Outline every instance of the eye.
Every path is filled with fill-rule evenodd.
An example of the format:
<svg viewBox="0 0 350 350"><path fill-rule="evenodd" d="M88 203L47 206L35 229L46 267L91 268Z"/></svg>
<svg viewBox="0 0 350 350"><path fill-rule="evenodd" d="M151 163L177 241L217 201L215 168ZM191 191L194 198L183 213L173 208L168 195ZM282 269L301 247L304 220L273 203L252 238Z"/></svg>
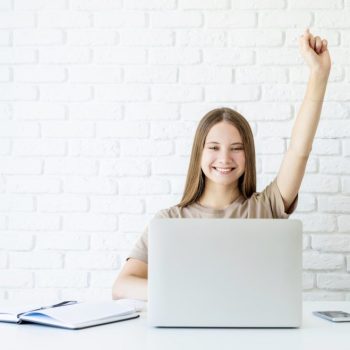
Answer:
<svg viewBox="0 0 350 350"><path fill-rule="evenodd" d="M209 147L209 149L217 150L219 148L215 146L212 147Z"/></svg>
<svg viewBox="0 0 350 350"><path fill-rule="evenodd" d="M233 148L232 150L237 152L238 151L243 150L243 147L236 147L238 148Z"/></svg>

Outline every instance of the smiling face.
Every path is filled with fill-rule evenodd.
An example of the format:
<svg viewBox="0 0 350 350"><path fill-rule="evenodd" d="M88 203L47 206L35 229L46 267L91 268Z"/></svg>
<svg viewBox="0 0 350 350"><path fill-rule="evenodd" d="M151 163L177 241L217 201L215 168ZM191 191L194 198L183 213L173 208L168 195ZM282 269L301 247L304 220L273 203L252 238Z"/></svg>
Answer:
<svg viewBox="0 0 350 350"><path fill-rule="evenodd" d="M237 128L230 123L223 121L214 125L209 131L206 138L201 160L201 167L206 178L206 182L210 181L216 184L227 185L238 184L238 180L245 171L245 156L242 139Z"/></svg>

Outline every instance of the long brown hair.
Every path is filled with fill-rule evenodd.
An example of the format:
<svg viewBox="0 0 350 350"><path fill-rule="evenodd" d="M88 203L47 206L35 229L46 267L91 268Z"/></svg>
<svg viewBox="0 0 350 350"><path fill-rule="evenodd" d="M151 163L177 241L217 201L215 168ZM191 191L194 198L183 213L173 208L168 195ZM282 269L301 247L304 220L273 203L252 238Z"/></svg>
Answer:
<svg viewBox="0 0 350 350"><path fill-rule="evenodd" d="M181 207L185 207L197 201L201 196L204 190L205 182L205 176L201 168L201 160L205 141L210 129L216 124L223 121L228 122L237 128L242 139L245 156L245 170L238 182L238 186L241 194L247 199L256 191L256 174L255 155L254 138L249 124L245 118L236 111L229 108L217 108L207 113L200 121L197 128L194 139L191 154L184 192L181 201L177 206Z"/></svg>

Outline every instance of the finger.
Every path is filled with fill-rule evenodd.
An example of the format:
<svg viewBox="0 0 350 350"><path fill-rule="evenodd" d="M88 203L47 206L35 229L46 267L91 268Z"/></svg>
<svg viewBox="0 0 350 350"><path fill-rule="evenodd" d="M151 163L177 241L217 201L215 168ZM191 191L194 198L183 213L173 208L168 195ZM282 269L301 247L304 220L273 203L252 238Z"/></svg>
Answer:
<svg viewBox="0 0 350 350"><path fill-rule="evenodd" d="M322 44L321 38L318 36L316 36L315 39L315 52L319 54L321 52Z"/></svg>
<svg viewBox="0 0 350 350"><path fill-rule="evenodd" d="M326 39L323 39L322 42L322 46L321 53L322 53L327 50L327 47L328 43Z"/></svg>
<svg viewBox="0 0 350 350"><path fill-rule="evenodd" d="M304 31L303 35L300 36L299 39L300 44L304 50L306 50L310 49L310 41L311 35L308 28Z"/></svg>

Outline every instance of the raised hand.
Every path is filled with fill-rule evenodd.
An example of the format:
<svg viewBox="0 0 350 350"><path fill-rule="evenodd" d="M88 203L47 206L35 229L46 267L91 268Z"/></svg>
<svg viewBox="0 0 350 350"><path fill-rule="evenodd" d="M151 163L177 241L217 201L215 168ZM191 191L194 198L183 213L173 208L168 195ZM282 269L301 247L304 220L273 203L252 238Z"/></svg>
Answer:
<svg viewBox="0 0 350 350"><path fill-rule="evenodd" d="M328 78L329 73L331 68L331 62L329 52L327 46L328 43L326 39L322 39L318 36L314 37L307 28L302 36L299 37L299 46L300 52L311 70L321 75L321 74Z"/></svg>

